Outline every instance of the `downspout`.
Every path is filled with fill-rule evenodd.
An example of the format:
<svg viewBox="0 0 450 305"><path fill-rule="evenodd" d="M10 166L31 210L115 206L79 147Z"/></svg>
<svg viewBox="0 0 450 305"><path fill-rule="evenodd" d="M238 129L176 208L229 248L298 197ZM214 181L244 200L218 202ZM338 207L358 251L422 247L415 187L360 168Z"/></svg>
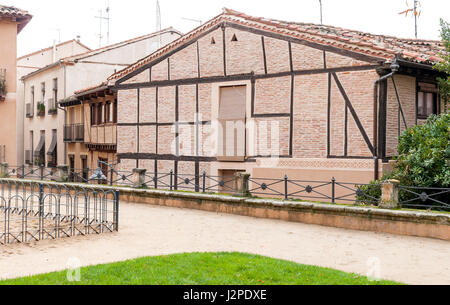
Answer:
<svg viewBox="0 0 450 305"><path fill-rule="evenodd" d="M400 67L398 63L398 58L396 57L393 61L390 67L392 72L379 78L379 79L375 81L374 86L374 131L373 129L374 139L374 180L379 180L379 163L378 142L378 107L379 99L378 95L379 85L382 81L394 76L395 73L397 73Z"/></svg>
<svg viewBox="0 0 450 305"><path fill-rule="evenodd" d="M67 85L67 78L66 80L67 74L66 69L66 65L64 65L64 95L66 99L67 97L67 88L66 83ZM67 145L69 144L64 143L64 164L67 164ZM67 111L65 108L64 113L64 124L67 124Z"/></svg>
<svg viewBox="0 0 450 305"><path fill-rule="evenodd" d="M25 126L26 108L26 101L25 94L26 92L25 83L22 77L21 79L22 84L23 82L23 110L24 110L22 114L23 118L22 127L23 127L22 131L22 135L23 139L22 140L23 144L22 148L23 152L22 164L24 167L25 163L25 157L26 159L25 152L26 148L25 147ZM34 148L35 147L31 147L31 151L32 155L34 154L33 150ZM33 155L31 158L32 158L33 161ZM34 107L34 103L32 106Z"/></svg>
<svg viewBox="0 0 450 305"><path fill-rule="evenodd" d="M64 69L64 99L66 99L66 66L65 64L63 65ZM67 117L67 111L66 109L59 106L59 103L57 106L58 109L64 111L64 124L65 126L66 125ZM67 163L67 145L68 144L64 143L64 165L68 164ZM62 63L60 60L60 65L62 65ZM63 133L64 131L64 127L63 125Z"/></svg>

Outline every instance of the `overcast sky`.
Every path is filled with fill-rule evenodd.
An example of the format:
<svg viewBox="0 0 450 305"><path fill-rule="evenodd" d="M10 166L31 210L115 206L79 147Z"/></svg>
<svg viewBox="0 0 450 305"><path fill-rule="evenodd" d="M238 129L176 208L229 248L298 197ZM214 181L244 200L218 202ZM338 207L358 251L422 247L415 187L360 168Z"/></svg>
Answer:
<svg viewBox="0 0 450 305"><path fill-rule="evenodd" d="M20 34L18 40L18 55L20 56L52 45L54 41L74 39L79 34L82 42L92 48L99 48L99 19L94 18L99 15L101 9L106 16L107 0L77 0L73 1L61 0L0 0L2 4L15 6L29 11L34 17L28 25ZM171 26L185 33L198 26L199 22L184 20L183 17L205 22L221 13L222 8L226 7L244 12L251 15L291 21L320 23L319 0L160 0L163 28ZM324 24L331 25L373 33L391 35L408 38L414 38L414 19L410 16L406 18L397 14L407 8L405 0L323 0L323 14ZM156 0L110 0L110 44L152 32L156 30ZM443 18L450 22L450 0L422 0L422 14L419 20L419 39L439 39L439 19ZM102 26L104 38L102 45L106 45L106 21ZM414 0L408 0L410 7Z"/></svg>

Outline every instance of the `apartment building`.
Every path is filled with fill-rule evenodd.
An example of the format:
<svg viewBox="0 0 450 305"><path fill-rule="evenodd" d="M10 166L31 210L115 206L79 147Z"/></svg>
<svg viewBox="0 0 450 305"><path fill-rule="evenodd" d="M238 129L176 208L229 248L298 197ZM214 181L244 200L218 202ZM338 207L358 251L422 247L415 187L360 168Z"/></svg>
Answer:
<svg viewBox="0 0 450 305"><path fill-rule="evenodd" d="M18 133L18 124L16 120L17 110L17 73L16 69L17 47L17 36L33 17L28 12L11 6L0 5L0 98L0 113L2 113L2 119L0 123L0 161L15 165L17 161L17 152L16 137Z"/></svg>
<svg viewBox="0 0 450 305"><path fill-rule="evenodd" d="M77 40L70 40L60 43L54 43L54 45L17 58L17 142L17 164L25 164L25 158L30 164L32 159L31 153L30 149L26 151L27 156L25 156L24 145L24 127L25 117L29 118L34 116L34 107L32 107L32 103L26 103L25 98L24 84L22 81L22 77L45 67L61 59L90 51L92 50Z"/></svg>
<svg viewBox="0 0 450 305"><path fill-rule="evenodd" d="M115 158L115 127L112 126L112 109L115 98L115 93L103 88L102 83L114 72L124 68L158 49L160 45L165 45L179 38L181 34L172 27L158 32L139 37L73 57L64 59L54 67L34 75L27 76L27 86L26 93L29 92L29 100L32 101L32 88L38 88L38 99L34 98L37 106L45 97L42 93L43 87L55 95L55 90L62 93L56 104L56 112L63 113L54 115L54 121L48 124L46 130L40 130L42 119L37 121L38 126L29 124L30 140L27 147L34 150L34 155L38 163L42 161L46 151L47 153L47 166L66 164L73 170L79 170L96 165L103 152L109 154L108 161L113 162ZM101 104L98 108L95 123L91 125L91 104ZM93 137L93 135L106 133L114 136L114 138L108 138L108 143L104 137ZM100 92L89 93L91 88L100 89ZM52 120L52 114L45 114L46 118ZM76 94L88 91L87 96ZM46 105L49 111L53 105ZM48 75L43 82L43 75ZM31 136L35 142L31 143ZM103 144L108 144L107 149ZM52 152L56 159L51 156ZM89 142L85 143L86 138Z"/></svg>

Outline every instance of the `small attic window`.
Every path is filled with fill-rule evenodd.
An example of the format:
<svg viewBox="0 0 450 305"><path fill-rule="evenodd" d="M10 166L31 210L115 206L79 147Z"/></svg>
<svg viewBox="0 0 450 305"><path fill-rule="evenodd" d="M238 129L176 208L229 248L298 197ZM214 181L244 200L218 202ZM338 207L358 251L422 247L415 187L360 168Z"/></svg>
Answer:
<svg viewBox="0 0 450 305"><path fill-rule="evenodd" d="M238 40L236 34L234 34L231 40L233 42L237 42Z"/></svg>
<svg viewBox="0 0 450 305"><path fill-rule="evenodd" d="M211 43L212 45L216 44L216 42L213 36L211 39Z"/></svg>

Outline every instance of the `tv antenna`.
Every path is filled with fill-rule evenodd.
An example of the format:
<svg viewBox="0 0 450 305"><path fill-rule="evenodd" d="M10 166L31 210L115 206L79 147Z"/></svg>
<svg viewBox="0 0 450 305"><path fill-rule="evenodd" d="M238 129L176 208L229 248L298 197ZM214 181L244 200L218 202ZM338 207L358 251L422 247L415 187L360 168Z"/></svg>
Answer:
<svg viewBox="0 0 450 305"><path fill-rule="evenodd" d="M157 0L156 3L156 32L160 32L162 30L161 21L161 10L159 2L159 0ZM159 35L158 44L158 49L160 48L162 44L162 40L161 35Z"/></svg>
<svg viewBox="0 0 450 305"><path fill-rule="evenodd" d="M193 19L189 18L182 17L181 19L188 21L195 22L195 23L199 23L199 25L202 25L203 24L202 20Z"/></svg>
<svg viewBox="0 0 450 305"><path fill-rule="evenodd" d="M319 0L320 8L320 22L322 26L323 24L323 11L322 0Z"/></svg>
<svg viewBox="0 0 450 305"><path fill-rule="evenodd" d="M421 2L418 0L414 0L414 4L413 7L410 7L408 1L406 1L406 4L408 8L406 10L399 13L401 15L405 15L405 17L408 17L409 13L411 13L415 20L415 37L417 40L418 36L418 19L420 16L422 11L421 8Z"/></svg>
<svg viewBox="0 0 450 305"><path fill-rule="evenodd" d="M107 22L107 45L111 44L110 43L110 19L111 21L110 14L110 9L109 0L107 2L107 6L105 10L106 12L106 16L107 17L103 16L103 10L99 10L99 16L96 16L94 17L99 19L99 36L98 34L99 40L99 47L102 47L102 41L103 37L102 26L104 20L108 21Z"/></svg>

